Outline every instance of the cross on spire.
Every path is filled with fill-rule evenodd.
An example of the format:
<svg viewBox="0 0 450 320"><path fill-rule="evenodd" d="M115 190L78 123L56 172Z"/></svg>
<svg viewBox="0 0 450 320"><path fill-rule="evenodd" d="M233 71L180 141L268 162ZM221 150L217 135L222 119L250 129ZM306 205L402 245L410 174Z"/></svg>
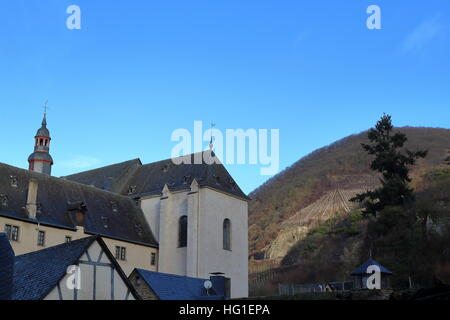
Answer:
<svg viewBox="0 0 450 320"><path fill-rule="evenodd" d="M48 106L47 107L48 101L49 100L46 100L43 106L44 110L44 114L46 114Z"/></svg>
<svg viewBox="0 0 450 320"><path fill-rule="evenodd" d="M48 104L48 100L46 100L43 106L44 112L44 117L42 123L43 126L46 126L47 122L46 124L46 115L48 107L47 104Z"/></svg>

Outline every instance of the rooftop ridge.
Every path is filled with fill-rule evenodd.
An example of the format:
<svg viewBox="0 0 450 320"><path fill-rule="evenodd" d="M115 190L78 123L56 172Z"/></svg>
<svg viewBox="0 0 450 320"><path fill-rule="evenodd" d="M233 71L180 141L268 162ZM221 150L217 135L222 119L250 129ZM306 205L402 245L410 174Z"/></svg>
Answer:
<svg viewBox="0 0 450 320"><path fill-rule="evenodd" d="M27 192L29 180L34 178L43 187L38 187L40 194L38 200L43 209L36 218L43 224L73 229L74 225L66 216L68 205L71 201L84 201L92 214L87 216L85 223L85 230L91 234L101 234L106 237L120 239L129 242L152 246L157 246L153 231L147 221L142 210L133 199L124 195L81 183L19 168L0 162L1 179L5 182L0 188L8 194L11 202L6 211L0 214L14 219L30 221L23 209L25 204L22 195ZM22 181L19 188L8 187L7 181L8 175L16 176ZM136 233L136 228L143 228L141 233ZM120 212L119 216L114 212Z"/></svg>
<svg viewBox="0 0 450 320"><path fill-rule="evenodd" d="M64 178L77 176L78 175L87 173L94 172L98 170L106 169L112 167L123 164L128 163L135 162L133 161L138 161L140 165L143 165L140 159L141 158L135 158L133 159L132 159L104 166L76 173L68 175L63 176L59 177L64 179Z"/></svg>
<svg viewBox="0 0 450 320"><path fill-rule="evenodd" d="M150 273L160 275L172 277L176 278L187 279L194 279L199 280L197 279L204 280L210 280L206 278L198 278L182 275L166 273L144 269L140 268L136 268L137 271L140 272Z"/></svg>
<svg viewBox="0 0 450 320"><path fill-rule="evenodd" d="M13 166L0 162L0 166L5 166L17 170L24 172L22 173L31 174L45 179L57 181L69 184L76 185L83 188L88 188L95 192L104 193L117 197L124 199L128 199L128 200L132 201L130 198L124 195L103 189L98 188L94 186L89 185L77 182L72 180L64 179L64 177L58 177L46 175L46 174L33 171L31 171L21 168Z"/></svg>

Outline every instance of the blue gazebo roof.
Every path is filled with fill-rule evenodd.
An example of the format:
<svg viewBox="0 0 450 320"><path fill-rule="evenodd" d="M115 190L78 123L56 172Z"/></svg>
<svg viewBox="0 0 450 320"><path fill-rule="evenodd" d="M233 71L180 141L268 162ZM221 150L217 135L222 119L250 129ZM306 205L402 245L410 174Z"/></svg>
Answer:
<svg viewBox="0 0 450 320"><path fill-rule="evenodd" d="M370 258L360 266L354 270L351 274L352 275L367 275L367 268L372 265L375 265L379 267L381 271L381 273L386 274L392 275L393 273L389 270L377 262L373 260Z"/></svg>

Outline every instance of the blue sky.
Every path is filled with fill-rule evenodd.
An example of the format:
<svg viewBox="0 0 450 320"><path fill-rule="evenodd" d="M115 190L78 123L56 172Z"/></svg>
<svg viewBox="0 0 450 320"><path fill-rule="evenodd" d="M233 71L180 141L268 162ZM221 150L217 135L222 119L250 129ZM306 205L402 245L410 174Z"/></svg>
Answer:
<svg viewBox="0 0 450 320"><path fill-rule="evenodd" d="M193 130L193 120L216 123L217 129L280 129L280 170L310 152L345 136L362 131L372 126L383 112L391 113L395 125L450 127L450 2L446 0L409 1L353 0L348 1L184 0L161 1L151 0L88 0L10 0L0 2L0 88L1 132L6 135L0 155L1 162L25 168L33 146L33 137L41 122L43 101L49 99L48 124L52 137L51 153L55 161L52 174L60 176L139 157L145 163L168 158L175 143L170 141L171 133L178 128ZM260 175L260 165L232 165L227 167L244 191L250 192L270 177ZM380 5L382 30L368 30L366 8L373 4ZM81 30L68 30L66 8L73 3L81 8Z"/></svg>

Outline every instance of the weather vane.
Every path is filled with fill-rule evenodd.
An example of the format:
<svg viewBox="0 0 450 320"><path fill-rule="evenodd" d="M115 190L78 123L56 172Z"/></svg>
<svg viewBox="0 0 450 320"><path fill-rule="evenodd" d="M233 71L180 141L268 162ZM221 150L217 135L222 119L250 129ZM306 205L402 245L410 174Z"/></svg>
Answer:
<svg viewBox="0 0 450 320"><path fill-rule="evenodd" d="M48 105L48 99L47 99L44 104L43 106L44 110L45 115L46 113L48 108L47 103Z"/></svg>
<svg viewBox="0 0 450 320"><path fill-rule="evenodd" d="M213 128L214 128L216 124L211 122L210 125L210 144L209 146L212 151L213 145L212 137L213 135Z"/></svg>

